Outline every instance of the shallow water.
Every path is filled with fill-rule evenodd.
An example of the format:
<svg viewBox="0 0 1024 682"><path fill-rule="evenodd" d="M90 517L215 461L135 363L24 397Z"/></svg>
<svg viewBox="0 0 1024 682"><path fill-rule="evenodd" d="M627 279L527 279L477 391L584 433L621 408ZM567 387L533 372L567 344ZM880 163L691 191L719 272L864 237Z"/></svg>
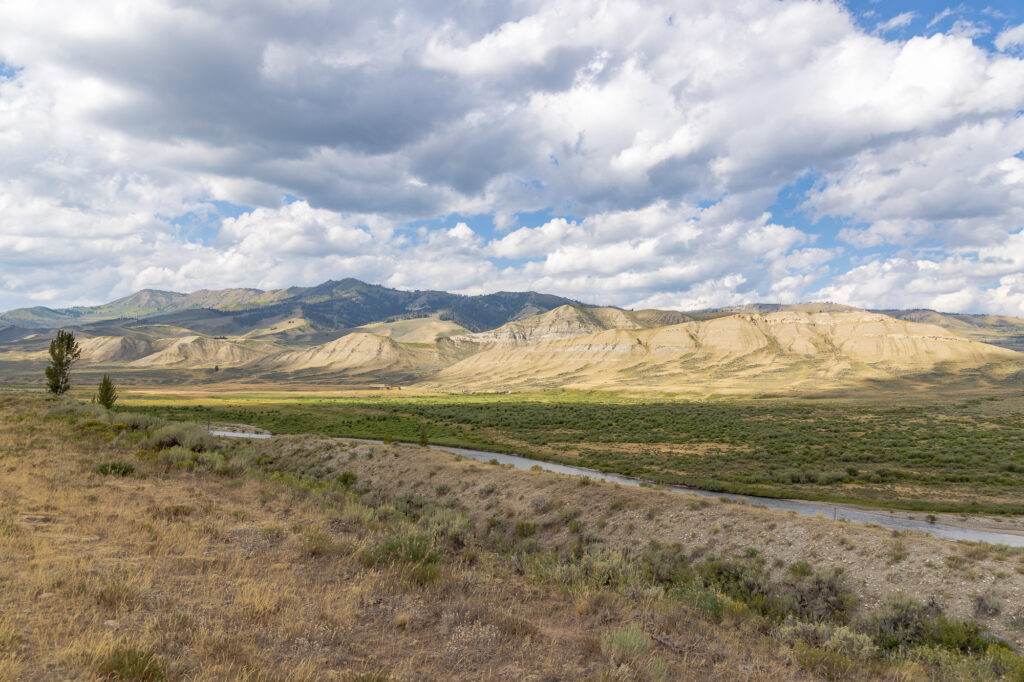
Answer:
<svg viewBox="0 0 1024 682"><path fill-rule="evenodd" d="M842 520L865 524L872 523L889 529L919 531L950 540L980 541L1024 548L1024 535L971 529L904 518L885 512L845 508L819 502L772 498L715 492L682 486L668 486L672 491L696 495L708 498L726 498L772 509L792 511L805 516L821 516L829 519ZM579 476L633 486L640 486L642 481L625 476L505 454L442 446L430 447L481 461L497 460L500 464L509 464L518 469L529 469L537 465L545 470L563 474Z"/></svg>
<svg viewBox="0 0 1024 682"><path fill-rule="evenodd" d="M214 429L209 431L210 435L225 437L247 438L254 439L267 439L271 437L271 434L267 433L235 432Z"/></svg>
<svg viewBox="0 0 1024 682"><path fill-rule="evenodd" d="M825 503L788 499L781 499L717 492L683 486L668 486L671 491L715 499L725 498L771 509L791 511L804 516L821 516L829 519L842 520L863 524L874 524L888 529L918 531L942 538L957 541L978 541L1024 548L1024 535L972 529L900 517L893 513L841 507ZM605 473L590 469L531 459L513 455L446 446L429 446L434 449L485 462L493 460L523 470L539 467L544 470L562 474L584 477L631 486L641 486L642 480L616 474ZM259 433L244 433L213 430L211 434L226 437L255 438L269 438L271 434ZM379 444L383 441L350 438L346 440Z"/></svg>

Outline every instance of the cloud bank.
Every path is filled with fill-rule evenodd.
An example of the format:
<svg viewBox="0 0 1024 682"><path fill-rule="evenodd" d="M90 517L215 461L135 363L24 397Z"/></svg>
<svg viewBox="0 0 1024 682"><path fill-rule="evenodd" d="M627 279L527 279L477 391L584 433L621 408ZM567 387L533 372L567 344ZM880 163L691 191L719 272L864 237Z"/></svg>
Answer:
<svg viewBox="0 0 1024 682"><path fill-rule="evenodd" d="M911 34L918 13L905 9L873 20L869 31L841 3L788 0L639 2L564 1L495 3L459 2L124 2L68 3L43 1L0 4L0 308L96 302L146 287L188 290L233 286L278 287L352 276L391 286L476 292L533 289L618 305L693 308L757 301L829 300L871 307L921 307L1024 315L1024 65L1019 17L994 31L993 48L975 42L961 19L944 33L937 15L921 36Z"/></svg>

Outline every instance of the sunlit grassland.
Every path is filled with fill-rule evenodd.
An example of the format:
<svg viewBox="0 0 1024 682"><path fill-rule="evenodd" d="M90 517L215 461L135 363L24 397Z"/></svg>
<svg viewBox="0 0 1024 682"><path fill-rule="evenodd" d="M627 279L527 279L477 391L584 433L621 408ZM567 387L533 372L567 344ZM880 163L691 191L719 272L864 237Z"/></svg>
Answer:
<svg viewBox="0 0 1024 682"><path fill-rule="evenodd" d="M1024 513L1024 397L1012 394L948 396L940 399L788 398L726 398L696 399L626 393L555 391L526 394L437 395L387 391L346 394L248 391L235 393L133 394L123 398L125 408L167 417L253 424L276 433L300 433L416 442L424 431L432 443L521 454L654 480L724 491L961 513Z"/></svg>

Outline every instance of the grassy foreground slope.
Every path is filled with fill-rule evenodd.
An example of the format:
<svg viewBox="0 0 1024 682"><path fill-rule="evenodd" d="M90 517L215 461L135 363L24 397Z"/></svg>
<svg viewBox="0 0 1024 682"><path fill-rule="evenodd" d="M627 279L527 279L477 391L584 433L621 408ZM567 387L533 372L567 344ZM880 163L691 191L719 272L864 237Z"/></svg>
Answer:
<svg viewBox="0 0 1024 682"><path fill-rule="evenodd" d="M829 534L829 522L532 472L512 471L410 446L354 444L316 437L288 437L260 443L218 442L193 424L163 424L135 415L21 396L0 397L0 679L597 679L640 680L693 679L1024 679L1024 661L1010 648L1024 620L1019 608L1021 573L1006 574L1021 558L1007 548L955 544L860 527Z"/></svg>
<svg viewBox="0 0 1024 682"><path fill-rule="evenodd" d="M460 679L609 679L620 671L637 679L814 679L786 658L751 623L718 623L681 604L669 604L654 594L631 597L595 581L569 589L511 570L509 559L486 549L474 537L469 520L448 505L426 500L414 511L371 486L280 473L272 476L250 471L251 452L220 452L200 434L185 447L148 445L146 421L120 414L128 423L110 423L108 412L71 408L61 417L43 417L50 408L41 398L0 396L0 680L104 679L385 680Z"/></svg>
<svg viewBox="0 0 1024 682"><path fill-rule="evenodd" d="M553 392L503 395L419 396L393 392L347 398L291 393L210 394L201 396L127 395L125 408L165 417L251 423L276 433L309 434L417 441L423 427L432 443L510 452L665 482L723 491L846 502L927 511L1024 514L1024 396L1014 393L889 399L744 399L693 401L599 392Z"/></svg>

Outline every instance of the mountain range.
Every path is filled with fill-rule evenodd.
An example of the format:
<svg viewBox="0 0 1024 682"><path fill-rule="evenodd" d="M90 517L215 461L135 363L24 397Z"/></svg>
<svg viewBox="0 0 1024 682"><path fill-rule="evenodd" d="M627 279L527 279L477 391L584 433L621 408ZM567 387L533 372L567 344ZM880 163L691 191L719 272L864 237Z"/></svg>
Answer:
<svg viewBox="0 0 1024 682"><path fill-rule="evenodd" d="M869 311L830 303L761 304L701 311L633 310L586 304L556 296L531 292L503 292L472 297L438 291L401 291L348 279L266 292L255 289L204 290L186 294L148 289L104 305L63 309L29 308L0 313L0 381L26 381L45 364L47 344L55 328L74 329L83 349L81 369L115 373L126 383L205 382L337 384L402 383L437 390L531 390L545 388L625 388L659 390L784 390L848 386L873 381L926 377L933 381L972 380L1001 383L1017 381L1024 369L1024 319L1005 316L950 314L926 310Z"/></svg>
<svg viewBox="0 0 1024 682"><path fill-rule="evenodd" d="M100 306L54 309L39 307L17 309L0 314L0 324L29 329L50 329L81 326L102 322L147 320L151 323L175 325L210 334L235 333L273 325L284 320L299 318L308 321L312 330L332 332L352 328L372 322L444 312L446 318L471 331L491 329L511 320L536 314L574 301L561 297L531 292L501 292L479 296L467 296L438 291L403 291L350 279L328 281L314 287L296 287L267 291L252 289L202 290L187 294L147 289Z"/></svg>

